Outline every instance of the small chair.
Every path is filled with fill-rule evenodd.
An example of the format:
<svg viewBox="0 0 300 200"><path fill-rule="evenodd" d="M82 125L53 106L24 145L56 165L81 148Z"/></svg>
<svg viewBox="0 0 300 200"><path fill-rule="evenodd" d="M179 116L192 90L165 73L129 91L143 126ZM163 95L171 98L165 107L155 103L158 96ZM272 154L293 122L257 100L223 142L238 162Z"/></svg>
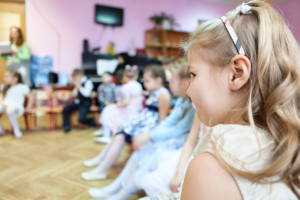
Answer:
<svg viewBox="0 0 300 200"><path fill-rule="evenodd" d="M46 129L49 130L50 130L50 123L47 123L51 121L50 117L51 105L50 107L51 97L51 93L45 90L37 90L32 93L32 94L34 98L33 106L35 106L30 110L25 112L25 115L28 116L28 123L31 124L32 124L32 117L33 119L33 124L36 128L37 126L37 116L41 114L45 114L46 115Z"/></svg>
<svg viewBox="0 0 300 200"><path fill-rule="evenodd" d="M92 112L94 116L95 121L98 128L99 124L98 122L99 120L99 106L97 106L97 92L93 91L91 95L91 101L90 112Z"/></svg>
<svg viewBox="0 0 300 200"><path fill-rule="evenodd" d="M73 99L73 95L72 90L67 90L63 89L65 90L57 90L52 93L51 102L51 112L50 110L51 116L51 129L55 130L54 129L56 128L57 116L59 113L61 116L63 109L64 105L66 105L72 103Z"/></svg>

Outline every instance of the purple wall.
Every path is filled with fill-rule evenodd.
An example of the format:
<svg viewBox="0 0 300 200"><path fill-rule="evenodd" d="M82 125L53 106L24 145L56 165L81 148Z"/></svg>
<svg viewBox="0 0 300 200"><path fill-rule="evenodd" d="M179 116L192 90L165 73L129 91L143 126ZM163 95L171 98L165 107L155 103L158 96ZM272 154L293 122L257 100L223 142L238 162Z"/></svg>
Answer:
<svg viewBox="0 0 300 200"><path fill-rule="evenodd" d="M292 0L288 2L279 6L275 7L281 14L285 19L293 33L299 44L300 42L300 4L300 0Z"/></svg>
<svg viewBox="0 0 300 200"><path fill-rule="evenodd" d="M136 48L144 48L144 31L153 27L148 18L152 15L163 11L168 14L172 14L180 25L176 30L189 31L193 31L197 24L198 20L212 19L220 17L233 8L232 6L219 5L211 3L200 2L199 0L115 0L50 0L26 0L27 28L27 39L33 54L40 55L52 55L54 58L54 67L55 71L65 71L69 73L76 67L81 67L81 62L82 42L84 38L88 38L90 45L90 50L94 47L101 46L104 52L108 43L111 40L116 43L116 52L127 51L133 39ZM111 6L121 7L125 9L124 22L124 26L120 28L105 27L94 23L94 5L98 3ZM283 5L276 7L284 13L299 41L300 41L300 22L296 19L300 19L299 12L300 9L299 0L294 0Z"/></svg>
<svg viewBox="0 0 300 200"><path fill-rule="evenodd" d="M85 37L90 41L90 48L98 46L102 46L102 52L105 51L107 45L110 40L116 42L116 51L118 52L127 50L132 40L134 40L135 47L140 48L144 47L144 31L153 27L152 23L149 21L149 17L156 13L165 12L168 14L172 14L180 25L175 29L186 31L191 31L196 27L198 19L209 19L219 17L231 9L233 7L200 2L196 0L122 0L113 0L109 1L103 0L50 0L26 0L27 12L27 38L33 54L42 55L53 55L54 59L54 69L69 72L76 67L80 67L81 63L82 42ZM116 28L106 27L104 30L103 26L94 23L94 6L96 3L101 4L125 8L124 22L124 26L120 28Z"/></svg>

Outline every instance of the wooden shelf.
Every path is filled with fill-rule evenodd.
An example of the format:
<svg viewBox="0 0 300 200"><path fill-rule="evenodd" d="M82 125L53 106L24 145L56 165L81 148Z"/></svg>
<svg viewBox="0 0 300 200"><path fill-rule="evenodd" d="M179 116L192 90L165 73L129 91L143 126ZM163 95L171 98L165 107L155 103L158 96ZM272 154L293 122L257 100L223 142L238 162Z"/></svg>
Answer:
<svg viewBox="0 0 300 200"><path fill-rule="evenodd" d="M154 29L150 30L145 31L145 45L146 55L152 58L157 58L161 57L166 58L172 57L176 58L184 55L184 53L180 47L180 44L188 37L189 33L185 32L173 31Z"/></svg>

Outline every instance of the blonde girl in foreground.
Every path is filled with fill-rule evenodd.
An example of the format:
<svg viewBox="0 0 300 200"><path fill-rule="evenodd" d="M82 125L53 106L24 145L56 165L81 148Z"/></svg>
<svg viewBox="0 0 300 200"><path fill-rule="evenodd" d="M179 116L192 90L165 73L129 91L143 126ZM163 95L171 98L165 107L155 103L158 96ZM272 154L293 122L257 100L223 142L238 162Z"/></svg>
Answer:
<svg viewBox="0 0 300 200"><path fill-rule="evenodd" d="M183 200L198 199L204 200L223 199L237 200L244 199L296 200L300 198L300 176L300 143L299 80L300 58L299 47L294 37L280 15L271 7L267 3L259 1L251 1L246 4L243 4L220 19L205 22L192 34L186 46L192 79L187 93L191 98L196 108L197 115L202 122L211 128L202 138L195 151L195 157L189 165L185 178L181 197Z"/></svg>

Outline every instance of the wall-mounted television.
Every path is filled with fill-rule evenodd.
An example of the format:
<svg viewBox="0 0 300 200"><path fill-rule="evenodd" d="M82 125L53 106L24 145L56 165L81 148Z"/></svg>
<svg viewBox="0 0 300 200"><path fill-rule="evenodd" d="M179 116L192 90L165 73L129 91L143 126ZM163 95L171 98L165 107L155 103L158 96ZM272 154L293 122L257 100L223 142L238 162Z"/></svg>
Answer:
<svg viewBox="0 0 300 200"><path fill-rule="evenodd" d="M121 8L107 6L103 5L97 5L99 4L95 5L95 22L100 24L114 26L122 26L123 24L123 9Z"/></svg>

